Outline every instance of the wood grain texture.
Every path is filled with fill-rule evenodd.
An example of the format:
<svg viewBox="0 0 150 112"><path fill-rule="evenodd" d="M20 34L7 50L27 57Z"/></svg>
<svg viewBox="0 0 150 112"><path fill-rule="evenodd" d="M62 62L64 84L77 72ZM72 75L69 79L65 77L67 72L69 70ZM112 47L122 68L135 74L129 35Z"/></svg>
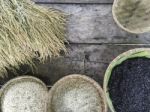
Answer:
<svg viewBox="0 0 150 112"><path fill-rule="evenodd" d="M39 74L43 74L43 80L49 85L53 84L56 81L63 76L66 75L74 73L79 73L91 76L92 77L100 83L102 84L102 82L105 70L112 59L121 53L129 49L131 49L137 47L149 47L148 45L150 42L150 33L137 35L130 34L120 29L115 23L112 17L111 8L113 6L104 4L102 5L96 4L90 5L81 4L83 5L77 4L44 4L44 6L48 7L52 7L66 12L66 13L70 14L68 26L67 37L70 43L72 43L68 49L69 54L63 58L62 58L48 62L44 65L39 65L41 66L39 69ZM138 44L147 44L144 46L142 46ZM133 44L136 46L130 45L124 45L127 44ZM121 45L116 45L116 44L120 44ZM48 81L46 80L49 79Z"/></svg>
<svg viewBox="0 0 150 112"><path fill-rule="evenodd" d="M147 33L138 35L132 34L122 30L121 28L117 26L113 19L112 14L112 6L110 5L95 5L83 5L75 4L77 5L69 4L70 5L62 4L48 4L50 5L45 5L43 6L52 7L61 10L65 12L70 15L68 20L67 37L68 41L71 43L117 43L140 44L149 44L150 42L150 33Z"/></svg>
<svg viewBox="0 0 150 112"><path fill-rule="evenodd" d="M45 75L46 78L50 80L51 84L53 84L62 77L67 75L77 73L86 75L91 77L101 84L102 86L104 74L106 69L111 61L117 56L121 53L122 53L130 49L142 47L150 47L148 46L141 46L135 45L137 46L119 45L71 45L68 49L69 52L67 56L57 59L54 60L50 62L44 63L46 64L41 64L38 66L39 74Z"/></svg>
<svg viewBox="0 0 150 112"><path fill-rule="evenodd" d="M63 3L68 4L68 3L71 4L77 4L75 3L80 4L84 4L82 3L86 4L84 3L89 4L103 3L113 3L113 0L33 0L34 2L39 3L61 3L65 4Z"/></svg>
<svg viewBox="0 0 150 112"><path fill-rule="evenodd" d="M44 81L48 87L53 85L57 81L64 76L71 74L83 74L89 76L97 81L102 87L104 74L110 62L117 56L121 53L126 51L130 49L142 47L149 47L150 41L150 33L148 33L137 35L128 33L117 26L113 19L112 14L112 6L113 0L32 0L41 5L50 8L54 8L65 12L70 15L68 19L67 38L71 44L68 48L68 55L54 60L48 61L44 64L38 64L38 73L37 77ZM5 79L0 79L1 84L3 84L15 76L13 76ZM31 72L27 72L26 75L32 75ZM24 75L26 74L21 74Z"/></svg>

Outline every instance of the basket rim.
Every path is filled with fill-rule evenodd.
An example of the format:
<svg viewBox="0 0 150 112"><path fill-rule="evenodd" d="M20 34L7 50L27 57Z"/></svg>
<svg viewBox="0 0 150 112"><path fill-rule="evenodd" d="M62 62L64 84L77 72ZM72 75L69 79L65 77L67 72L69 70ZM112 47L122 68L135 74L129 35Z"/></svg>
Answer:
<svg viewBox="0 0 150 112"><path fill-rule="evenodd" d="M79 78L84 80L92 84L93 86L94 87L95 87L99 94L99 95L102 99L101 103L104 105L100 107L102 107L102 112L107 112L107 105L103 90L99 84L93 79L92 79L89 77L84 75L78 74L70 74L72 75L68 75L62 78L55 83L49 92L49 103L48 103L50 106L52 101L53 95L55 92L55 91L59 85L60 86L63 82L67 82L66 81L71 79L75 79Z"/></svg>
<svg viewBox="0 0 150 112"><path fill-rule="evenodd" d="M9 87L11 87L18 83L22 83L21 82L26 80L29 81L36 82L42 85L44 89L48 92L48 88L46 86L44 82L37 78L32 76L24 75L26 76L19 76L10 80L4 84L0 90L0 101L1 99L0 103L0 107L2 111L3 109L2 105L3 103L3 98L5 97L5 93L9 90Z"/></svg>
<svg viewBox="0 0 150 112"><path fill-rule="evenodd" d="M104 77L103 86L104 92L108 106L112 112L115 112L115 110L113 106L112 101L109 95L109 90L108 85L109 79L111 75L112 69L116 66L120 64L124 61L131 58L142 57L150 58L150 48L136 48L132 49L122 53L115 58L114 58L112 62L111 61L107 69L106 70ZM141 55L138 54L142 53L141 54ZM115 63L118 62L120 63Z"/></svg>
<svg viewBox="0 0 150 112"><path fill-rule="evenodd" d="M119 27L128 32L134 34L142 34L150 31L150 26L149 28L145 28L144 31L142 28L142 31L139 27L138 31L134 31L124 27L119 21L117 18L115 11L116 6L117 8L117 2L120 0L114 0L112 7L112 13L114 21L116 22Z"/></svg>

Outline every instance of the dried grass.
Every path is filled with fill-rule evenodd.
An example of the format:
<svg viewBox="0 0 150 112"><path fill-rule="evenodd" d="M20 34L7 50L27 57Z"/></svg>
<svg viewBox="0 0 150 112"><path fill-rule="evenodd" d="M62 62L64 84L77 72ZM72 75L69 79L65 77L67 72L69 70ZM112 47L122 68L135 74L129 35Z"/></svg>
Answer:
<svg viewBox="0 0 150 112"><path fill-rule="evenodd" d="M7 72L6 68L11 69L15 71L16 67L18 69L20 64L28 64L33 67L34 67L34 63L32 61L33 58L38 57L39 61L43 61L47 59L47 57L55 57L60 55L60 51L62 50L66 52L66 48L65 47L64 42L66 42L65 35L65 31L66 15L63 13L59 11L52 9L44 8L35 4L29 0L0 0L0 62L0 77L2 77L7 74ZM39 57L36 53L37 51L40 55Z"/></svg>

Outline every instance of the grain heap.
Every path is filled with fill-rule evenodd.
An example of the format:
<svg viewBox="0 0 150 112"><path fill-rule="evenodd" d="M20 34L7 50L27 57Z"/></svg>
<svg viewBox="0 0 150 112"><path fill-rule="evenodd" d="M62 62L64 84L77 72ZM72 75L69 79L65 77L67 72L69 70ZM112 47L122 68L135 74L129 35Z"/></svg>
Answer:
<svg viewBox="0 0 150 112"><path fill-rule="evenodd" d="M132 58L134 59L129 59L125 61L119 65L114 68L111 75L108 87L109 87L109 92L116 112L149 112L150 108L150 97L149 99L150 91L150 59L146 58Z"/></svg>

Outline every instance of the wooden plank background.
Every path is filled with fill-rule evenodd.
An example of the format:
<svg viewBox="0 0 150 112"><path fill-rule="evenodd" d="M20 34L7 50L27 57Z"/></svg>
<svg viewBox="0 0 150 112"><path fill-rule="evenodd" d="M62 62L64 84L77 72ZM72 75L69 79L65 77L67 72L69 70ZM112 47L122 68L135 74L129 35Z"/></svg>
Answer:
<svg viewBox="0 0 150 112"><path fill-rule="evenodd" d="M113 0L33 0L34 2L39 3L44 3L44 4L48 3L52 3L65 4L77 4L75 3L79 4L83 4L82 3L84 4L87 3L88 4L92 4L105 3L113 3Z"/></svg>
<svg viewBox="0 0 150 112"><path fill-rule="evenodd" d="M34 0L37 4L42 5L46 7L53 8L66 12L69 16L67 31L67 38L70 43L67 47L68 47L68 54L64 57L50 61L45 64L39 64L39 73L44 75L50 79L50 84L54 84L57 80L66 75L71 74L78 73L87 75L93 78L97 81L102 85L105 71L108 65L115 57L121 53L130 49L142 47L149 47L150 39L150 33L146 33L137 35L129 33L123 30L117 26L113 19L112 14L112 6L113 0Z"/></svg>
<svg viewBox="0 0 150 112"><path fill-rule="evenodd" d="M43 81L45 81L48 86L52 85L58 80L62 77L71 74L76 74L74 73L83 74L89 76L96 80L102 87L103 81L104 73L109 64L117 55L130 49L142 47L150 47L149 42L150 44L150 33L148 33L137 35L126 32L119 28L114 21L112 15L112 6L113 0L32 0L40 5L51 8L55 8L65 12L70 15L69 16L67 31L67 38L70 43L67 47L68 49L68 53L66 56L46 62L45 64L38 64L38 71L39 77L44 75Z"/></svg>

